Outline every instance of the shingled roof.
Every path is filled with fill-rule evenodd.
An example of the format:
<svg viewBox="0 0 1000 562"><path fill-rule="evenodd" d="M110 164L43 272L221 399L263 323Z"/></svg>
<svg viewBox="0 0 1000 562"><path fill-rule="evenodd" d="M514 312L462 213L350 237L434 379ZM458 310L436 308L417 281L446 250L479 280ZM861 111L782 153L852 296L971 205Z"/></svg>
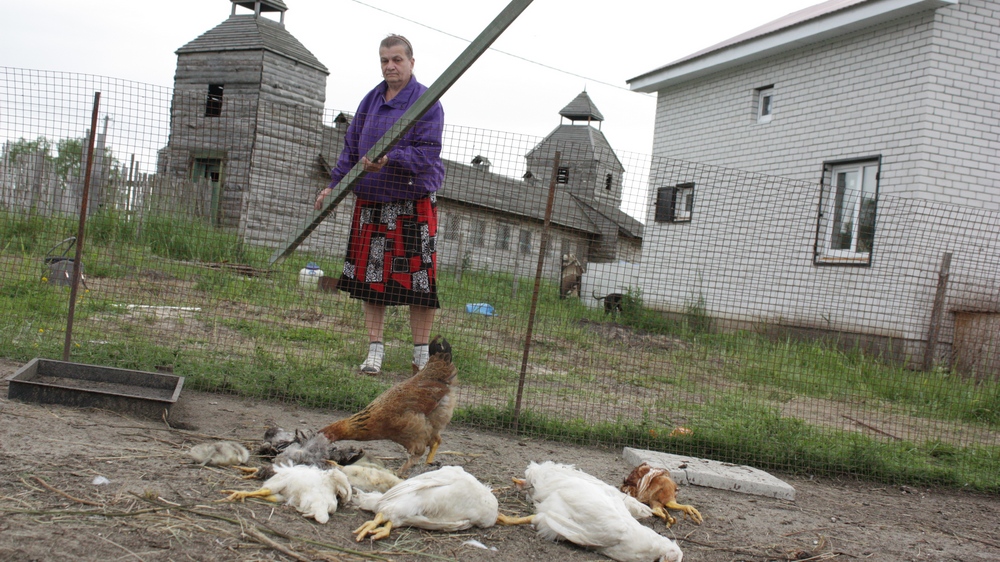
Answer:
<svg viewBox="0 0 1000 562"><path fill-rule="evenodd" d="M559 112L560 115L573 121L579 120L596 121L603 121L604 117L596 107L587 93L583 91L573 100Z"/></svg>
<svg viewBox="0 0 1000 562"><path fill-rule="evenodd" d="M231 16L223 22L177 50L178 55L189 53L231 51L269 51L283 56L328 74L329 70L307 49L278 22L251 14L238 14Z"/></svg>
<svg viewBox="0 0 1000 562"><path fill-rule="evenodd" d="M601 131L589 126L563 124L558 126L537 145L524 156L528 159L537 157L548 159L561 147L573 147L573 154L580 158L580 148L584 147L590 152L589 157L602 156L612 156L618 167L624 168L607 139Z"/></svg>

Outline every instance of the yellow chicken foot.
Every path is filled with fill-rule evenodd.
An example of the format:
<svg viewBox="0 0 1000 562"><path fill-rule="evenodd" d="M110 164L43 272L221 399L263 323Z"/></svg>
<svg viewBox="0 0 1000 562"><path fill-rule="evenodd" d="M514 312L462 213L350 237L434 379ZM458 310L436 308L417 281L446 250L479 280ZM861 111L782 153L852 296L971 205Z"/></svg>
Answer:
<svg viewBox="0 0 1000 562"><path fill-rule="evenodd" d="M703 521L703 517L697 509L690 505L682 505L672 501L667 503L665 507L669 509L678 510L683 512L694 522L700 525Z"/></svg>
<svg viewBox="0 0 1000 562"><path fill-rule="evenodd" d="M240 471L244 473L244 474L241 478L245 480L255 479L260 469L259 467L252 467L238 466L238 465L234 467Z"/></svg>
<svg viewBox="0 0 1000 562"><path fill-rule="evenodd" d="M356 541L361 542L365 537L370 535L373 540L379 540L389 536L392 528L392 522L386 519L381 512L376 514L374 519L365 523L352 532L357 534Z"/></svg>
<svg viewBox="0 0 1000 562"><path fill-rule="evenodd" d="M533 523L534 515L521 517L513 517L502 514L498 514L496 522L497 525L502 525L509 526L529 524Z"/></svg>
<svg viewBox="0 0 1000 562"><path fill-rule="evenodd" d="M665 523L668 528L676 523L676 519L671 515L662 507L652 508L652 513L656 516L664 520Z"/></svg>
<svg viewBox="0 0 1000 562"><path fill-rule="evenodd" d="M278 502L280 498L267 488L261 488L257 490L248 492L244 491L222 490L219 493L230 494L227 498L217 501L224 502L243 501L248 498L261 498L267 501L274 502Z"/></svg>
<svg viewBox="0 0 1000 562"><path fill-rule="evenodd" d="M432 463L434 459L439 446L441 442L439 439L433 442L430 447L426 462L428 465Z"/></svg>

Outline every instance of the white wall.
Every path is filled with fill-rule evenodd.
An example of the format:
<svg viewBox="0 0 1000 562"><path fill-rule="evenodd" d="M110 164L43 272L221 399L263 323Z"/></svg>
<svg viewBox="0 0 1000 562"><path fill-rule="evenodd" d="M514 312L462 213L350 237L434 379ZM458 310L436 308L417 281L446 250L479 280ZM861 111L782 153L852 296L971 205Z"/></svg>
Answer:
<svg viewBox="0 0 1000 562"><path fill-rule="evenodd" d="M996 217L970 217L981 225L953 219L977 210L1000 210L1000 173L995 166L1000 117L995 79L1000 52L998 2L964 1L960 4L912 16L676 86L658 92L653 164L640 281L646 304L679 313L699 300L714 317L849 331L915 340L926 336L942 253L954 251L953 277L966 280L963 291L979 292L1000 261L1000 250L989 229ZM816 266L813 262L820 180L823 162L881 155L880 201L871 267ZM691 223L655 223L655 187L695 181L695 210ZM757 123L754 90L774 84L774 116L769 123ZM961 238L964 229L982 227L986 239L974 248ZM927 209L919 201L939 205Z"/></svg>

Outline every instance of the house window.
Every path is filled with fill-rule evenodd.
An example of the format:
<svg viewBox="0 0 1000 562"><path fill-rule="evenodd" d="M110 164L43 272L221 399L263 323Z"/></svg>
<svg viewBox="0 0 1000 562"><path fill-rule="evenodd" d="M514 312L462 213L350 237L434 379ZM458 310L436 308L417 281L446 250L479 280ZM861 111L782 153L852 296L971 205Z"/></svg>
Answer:
<svg viewBox="0 0 1000 562"><path fill-rule="evenodd" d="M608 173L605 178L605 185L604 187L606 191L610 191L612 189L613 181L613 175L610 173Z"/></svg>
<svg viewBox="0 0 1000 562"><path fill-rule="evenodd" d="M770 122L773 114L774 104L774 90L773 86L767 86L756 90L757 103L756 116L758 123L766 123Z"/></svg>
<svg viewBox="0 0 1000 562"><path fill-rule="evenodd" d="M661 187L657 191L654 220L658 222L690 222L693 209L694 188L695 184L691 182L677 184L673 187Z"/></svg>
<svg viewBox="0 0 1000 562"><path fill-rule="evenodd" d="M448 213L445 230L449 239L456 239L462 231L462 216L457 213Z"/></svg>
<svg viewBox="0 0 1000 562"><path fill-rule="evenodd" d="M479 218L473 218L471 222L470 228L471 242L474 247L485 247L486 224L484 220Z"/></svg>
<svg viewBox="0 0 1000 562"><path fill-rule="evenodd" d="M500 250L510 250L511 229L511 224L500 223L497 227L495 245L495 249Z"/></svg>
<svg viewBox="0 0 1000 562"><path fill-rule="evenodd" d="M530 255L532 252L532 246L531 242L532 238L532 234L530 230L521 229L519 233L519 253L526 255Z"/></svg>
<svg viewBox="0 0 1000 562"><path fill-rule="evenodd" d="M222 111L222 105L224 85L220 84L210 84L208 87L205 116L210 117L217 117L221 115Z"/></svg>
<svg viewBox="0 0 1000 562"><path fill-rule="evenodd" d="M567 184L569 180L569 167L559 167L557 169L556 182L560 184Z"/></svg>
<svg viewBox="0 0 1000 562"><path fill-rule="evenodd" d="M824 164L824 168L817 233L816 254L816 263L831 264L869 265L874 241L880 159Z"/></svg>

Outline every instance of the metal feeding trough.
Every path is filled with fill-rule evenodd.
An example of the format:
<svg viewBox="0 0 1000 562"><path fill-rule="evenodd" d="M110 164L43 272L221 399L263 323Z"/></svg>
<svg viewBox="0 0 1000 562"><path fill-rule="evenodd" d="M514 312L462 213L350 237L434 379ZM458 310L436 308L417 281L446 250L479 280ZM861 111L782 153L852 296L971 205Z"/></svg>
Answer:
<svg viewBox="0 0 1000 562"><path fill-rule="evenodd" d="M6 379L9 383L8 398L23 401L112 410L134 416L160 419L168 417L170 408L177 400L183 386L184 377L165 374L106 367L35 358Z"/></svg>

